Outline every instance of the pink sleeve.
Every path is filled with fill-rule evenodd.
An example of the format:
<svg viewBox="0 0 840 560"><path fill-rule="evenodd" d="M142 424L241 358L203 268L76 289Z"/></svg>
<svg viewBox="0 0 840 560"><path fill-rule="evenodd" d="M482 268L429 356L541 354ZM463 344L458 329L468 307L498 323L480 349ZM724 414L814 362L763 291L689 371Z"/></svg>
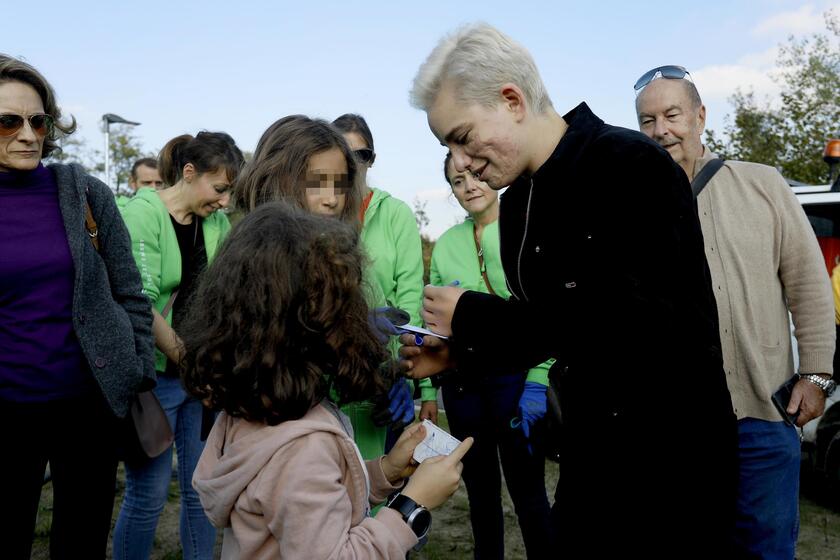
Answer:
<svg viewBox="0 0 840 560"><path fill-rule="evenodd" d="M385 501L390 494L403 487L404 480L397 486L390 483L385 476L381 466L382 457L366 461L366 466L370 480L370 491L369 502L373 505L377 505Z"/></svg>
<svg viewBox="0 0 840 560"><path fill-rule="evenodd" d="M404 559L406 552L418 541L412 532L395 511L379 512L376 518L364 518L357 526L352 526L352 502L347 488L342 482L347 465L334 435L317 431L286 447L263 469L256 492L270 531L278 541L280 552L279 557L297 558L352 559Z"/></svg>

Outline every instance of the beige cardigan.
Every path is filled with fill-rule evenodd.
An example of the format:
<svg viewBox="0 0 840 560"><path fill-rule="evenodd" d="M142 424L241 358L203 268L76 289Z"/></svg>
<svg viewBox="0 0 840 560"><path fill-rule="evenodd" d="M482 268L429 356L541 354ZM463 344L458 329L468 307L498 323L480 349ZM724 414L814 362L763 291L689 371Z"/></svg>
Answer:
<svg viewBox="0 0 840 560"><path fill-rule="evenodd" d="M829 278L812 228L793 192L779 173L771 167L747 162L727 161L698 196L698 210L717 303L725 371L735 413L739 419L747 417L776 421L782 420L771 401L771 394L794 373L788 310L792 316L798 345L801 373L831 373L835 342L834 307ZM704 155L695 164L694 175L716 155L704 147Z"/></svg>

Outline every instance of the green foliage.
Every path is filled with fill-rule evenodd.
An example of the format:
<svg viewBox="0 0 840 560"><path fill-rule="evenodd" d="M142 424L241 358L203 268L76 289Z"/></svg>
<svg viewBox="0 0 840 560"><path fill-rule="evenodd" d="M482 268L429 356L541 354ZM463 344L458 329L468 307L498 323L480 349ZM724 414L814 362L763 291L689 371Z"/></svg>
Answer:
<svg viewBox="0 0 840 560"><path fill-rule="evenodd" d="M421 232L421 236L422 253L424 269L424 285L429 283L430 275L430 270L431 256L435 243L427 234L423 233L424 228L428 226L430 222L426 209L427 201L422 201L418 198L414 198L414 213L418 228Z"/></svg>
<svg viewBox="0 0 840 560"><path fill-rule="evenodd" d="M88 147L83 137L76 135L63 137L60 141L61 150L53 153L49 159L50 162L67 163L76 163L81 165L88 172L94 171L97 166L97 160L101 159L101 152L92 149Z"/></svg>
<svg viewBox="0 0 840 560"><path fill-rule="evenodd" d="M133 127L128 125L112 125L110 131L110 166L112 175L115 179L115 188L117 193L121 192L123 186L127 185L133 163L138 158L147 157L147 153L143 152L140 141L133 134Z"/></svg>
<svg viewBox="0 0 840 560"><path fill-rule="evenodd" d="M781 46L778 61L779 73L773 78L781 85L780 108L775 110L768 102L758 103L752 92L737 91L730 99L735 117L727 116L723 139L710 129L706 133L706 145L724 157L762 163L779 168L785 177L811 183L823 183L827 181L827 167L821 159L826 140L840 136L840 18L830 11L825 14L826 32L803 38L790 37L785 45Z"/></svg>

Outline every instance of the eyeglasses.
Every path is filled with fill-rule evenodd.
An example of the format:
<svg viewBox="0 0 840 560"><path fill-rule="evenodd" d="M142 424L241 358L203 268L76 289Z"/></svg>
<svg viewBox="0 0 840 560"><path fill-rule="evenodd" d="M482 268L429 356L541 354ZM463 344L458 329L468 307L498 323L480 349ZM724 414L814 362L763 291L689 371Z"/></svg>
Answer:
<svg viewBox="0 0 840 560"><path fill-rule="evenodd" d="M373 150L366 148L362 149L358 149L353 151L354 156L359 163L369 164L373 163L375 155Z"/></svg>
<svg viewBox="0 0 840 560"><path fill-rule="evenodd" d="M646 86L658 76L669 79L687 79L692 82L690 74L683 66L671 65L667 65L654 68L646 72L638 79L634 85L634 90L637 92Z"/></svg>
<svg viewBox="0 0 840 560"><path fill-rule="evenodd" d="M0 137L8 137L17 133L24 126L24 120L28 121L30 126L34 133L41 137L45 137L53 131L54 120L52 116L45 114L33 114L26 117L20 115L7 113L8 114L0 114Z"/></svg>

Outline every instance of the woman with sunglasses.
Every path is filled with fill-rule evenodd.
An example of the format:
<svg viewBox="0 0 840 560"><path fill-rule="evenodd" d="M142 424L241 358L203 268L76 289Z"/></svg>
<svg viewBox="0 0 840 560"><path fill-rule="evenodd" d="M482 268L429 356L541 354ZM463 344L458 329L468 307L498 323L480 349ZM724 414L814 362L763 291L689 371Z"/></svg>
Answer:
<svg viewBox="0 0 840 560"><path fill-rule="evenodd" d="M181 342L177 332L185 317L186 306L197 284L197 277L212 260L230 229L228 219L220 210L229 205L231 185L244 163L243 155L230 136L224 133L202 131L195 136L183 135L170 140L160 152L158 167L165 184L172 186L164 190L140 189L123 209L123 217L130 232L134 257L141 272L144 291L152 302L153 330L156 345L155 366L158 382L155 392L167 416L174 435L181 500L180 527L183 558L191 560L212 559L216 537L215 530L207 519L191 482L193 472L203 449L202 424L205 414L202 403L185 392L180 381ZM171 448L161 455L142 464L126 463L126 492L114 531L113 554L115 559L147 559L152 551L158 518L167 501L172 470L172 452Z"/></svg>
<svg viewBox="0 0 840 560"><path fill-rule="evenodd" d="M387 305L402 309L408 313L414 325L421 325L419 313L422 301L423 275L423 260L421 239L414 214L407 204L382 190L370 187L367 182L367 171L373 166L376 156L372 134L364 118L360 115L347 113L334 120L333 125L341 132L353 152L358 164L362 203L360 217L362 224L361 237L367 254L372 263L372 272L384 295ZM428 419L437 424L437 393L430 381L426 379L420 382L421 394L420 419ZM400 433L389 433L386 451L396 440Z"/></svg>
<svg viewBox="0 0 840 560"><path fill-rule="evenodd" d="M109 188L76 165L43 165L42 160L58 151L58 140L75 131L75 121L63 122L53 88L37 70L25 62L0 54L0 436L4 451L0 466L0 492L4 501L0 514L3 558L29 559L38 505L46 464L50 464L54 501L50 540L51 558L104 558L113 506L120 434L118 418L126 415L135 392L154 386L152 317L131 252L130 240Z"/></svg>
<svg viewBox="0 0 840 560"><path fill-rule="evenodd" d="M528 558L544 558L549 556L549 509L544 480L545 458L529 440L535 424L547 411L546 391L551 360L523 374L492 375L487 372L475 372L443 387L443 400L452 434L459 439L474 436L474 449L464 459L463 479L467 490L475 547L475 558L489 559L505 557L500 462L506 483L516 511ZM431 263L430 280L433 285L447 285L456 279L464 289L510 297L501 261L499 235L499 194L467 171L458 172L448 154L444 163L444 176L460 206L468 213L468 219L443 233L434 247Z"/></svg>

